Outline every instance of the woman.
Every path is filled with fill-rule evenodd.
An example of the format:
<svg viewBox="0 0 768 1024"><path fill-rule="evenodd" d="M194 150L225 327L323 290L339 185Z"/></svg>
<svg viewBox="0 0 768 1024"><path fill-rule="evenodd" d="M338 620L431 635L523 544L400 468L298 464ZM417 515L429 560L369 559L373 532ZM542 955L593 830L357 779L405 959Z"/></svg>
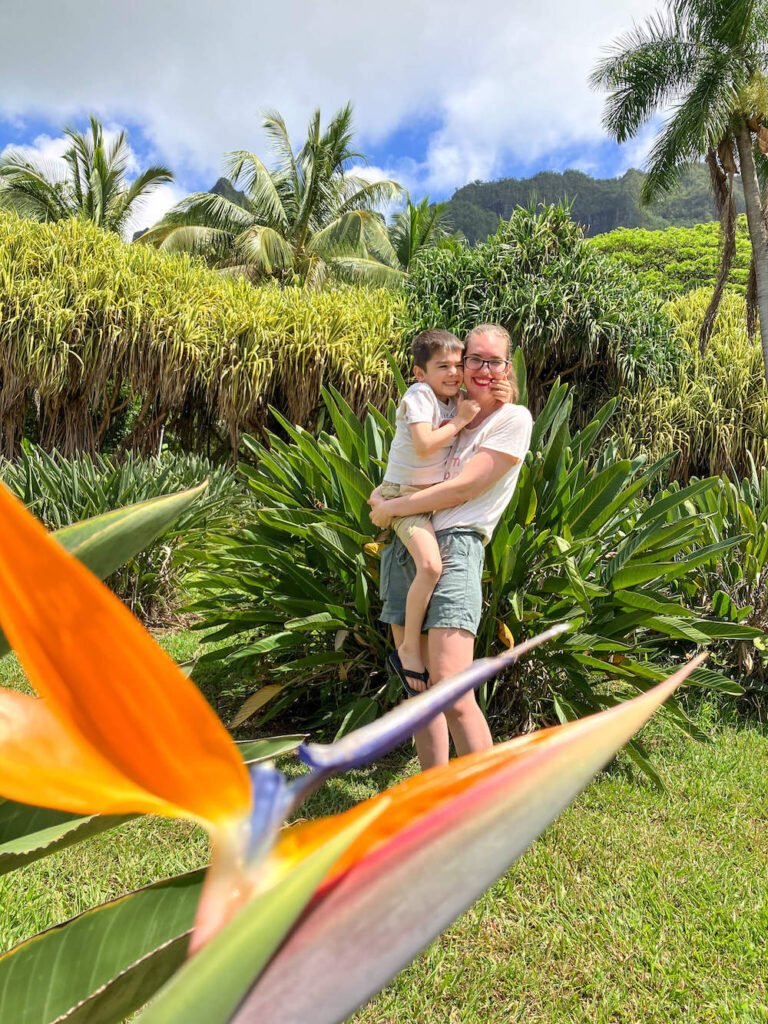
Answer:
<svg viewBox="0 0 768 1024"><path fill-rule="evenodd" d="M430 512L439 543L443 568L423 624L426 635L424 658L433 684L466 669L474 659L474 641L481 615L484 550L515 489L521 465L530 444L532 418L526 407L499 402L490 391L493 380L506 376L517 389L510 361L509 333L497 325L487 324L474 328L467 337L464 355L464 382L468 397L480 406L479 413L458 436L447 463L446 480L407 496L384 501L376 490L371 496L371 520L383 528L395 517ZM491 733L472 691L414 736L422 770L448 762L450 733L459 756L492 747ZM383 606L381 618L392 625L395 647L402 643L405 599L414 571L413 562L397 538L383 553L381 571Z"/></svg>

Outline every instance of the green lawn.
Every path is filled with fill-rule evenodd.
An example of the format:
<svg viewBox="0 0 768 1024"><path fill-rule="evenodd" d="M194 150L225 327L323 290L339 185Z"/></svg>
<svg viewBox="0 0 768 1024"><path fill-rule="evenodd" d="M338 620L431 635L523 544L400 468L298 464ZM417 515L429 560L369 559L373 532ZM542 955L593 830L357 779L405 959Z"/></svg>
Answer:
<svg viewBox="0 0 768 1024"><path fill-rule="evenodd" d="M644 734L668 787L662 794L632 775L624 759L600 777L503 879L354 1020L359 1024L478 1022L665 1024L669 1022L767 1022L768 1011L768 731L753 723L713 721L712 708L705 705L697 715L714 732L711 745L693 744L665 724L653 723ZM206 862L204 835L188 825L143 818L0 879L0 944L5 948L46 926L126 890ZM407 749L370 768L333 781L305 809L310 816L339 810L396 782L416 767ZM165 640L176 658L190 657L196 642L186 633ZM0 663L0 683L18 683L18 671L10 658Z"/></svg>

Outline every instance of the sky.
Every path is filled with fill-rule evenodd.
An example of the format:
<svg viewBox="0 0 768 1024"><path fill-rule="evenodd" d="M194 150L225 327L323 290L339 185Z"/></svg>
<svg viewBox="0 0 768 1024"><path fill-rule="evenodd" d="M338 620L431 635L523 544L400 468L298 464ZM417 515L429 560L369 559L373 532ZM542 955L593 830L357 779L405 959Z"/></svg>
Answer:
<svg viewBox="0 0 768 1024"><path fill-rule="evenodd" d="M354 104L357 148L368 157L368 178L393 178L408 189L412 198L446 199L468 181L528 176L538 171L577 168L598 177L613 177L645 162L654 126L621 148L606 137L601 125L602 97L589 89L587 76L610 42L653 13L660 3L641 0L393 0L384 5L345 0L17 0L0 0L0 154L13 145L56 166L64 147L60 133L64 125L83 128L92 112L113 132L126 130L132 150L132 173L156 162L171 167L177 181L158 190L134 219L131 229L149 225L188 192L209 188L223 172L224 153L236 149L250 150L270 163L261 121L265 110L280 110L297 145L314 110L319 107L325 120L349 100Z"/></svg>

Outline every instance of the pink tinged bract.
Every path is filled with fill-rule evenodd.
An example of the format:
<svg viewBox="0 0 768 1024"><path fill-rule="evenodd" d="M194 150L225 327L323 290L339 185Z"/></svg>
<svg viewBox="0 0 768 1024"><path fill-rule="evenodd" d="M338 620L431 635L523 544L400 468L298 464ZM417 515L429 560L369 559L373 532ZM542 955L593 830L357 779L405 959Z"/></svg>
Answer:
<svg viewBox="0 0 768 1024"><path fill-rule="evenodd" d="M348 867L330 875L232 1018L233 1024L334 1024L345 1019L392 978L486 890L579 793L704 658L700 655L651 691L597 715L502 744L486 755L471 755L463 760L488 758L488 769L478 772L477 782L417 817L382 843L373 842L365 851L365 835L349 850ZM388 792L397 807L399 786Z"/></svg>

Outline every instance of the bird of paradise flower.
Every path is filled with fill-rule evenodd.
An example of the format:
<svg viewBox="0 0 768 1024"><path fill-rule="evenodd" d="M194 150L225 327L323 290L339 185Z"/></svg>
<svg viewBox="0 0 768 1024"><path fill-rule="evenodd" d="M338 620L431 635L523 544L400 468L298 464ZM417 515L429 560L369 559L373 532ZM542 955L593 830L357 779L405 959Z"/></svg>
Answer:
<svg viewBox="0 0 768 1024"><path fill-rule="evenodd" d="M148 1024L198 1018L183 1016L206 1005L205 1021L338 1021L375 992L498 877L702 660L694 659L659 686L601 714L509 741L407 780L345 813L280 831L283 821L329 776L379 758L457 700L566 627L557 627L496 658L485 658L334 744L303 744L298 753L310 771L290 782L270 764L246 768L232 740L196 687L107 588L61 547L9 492L0 486L0 624L38 696L0 689L0 794L14 800L85 814L149 813L193 820L208 829L212 859L198 908L190 950L194 955L141 1017ZM241 956L244 937L265 924L247 917L267 904L280 922L233 983L216 987L214 978L224 959ZM321 885L292 903L290 883L320 850L325 856ZM280 910L264 899L280 892Z"/></svg>

